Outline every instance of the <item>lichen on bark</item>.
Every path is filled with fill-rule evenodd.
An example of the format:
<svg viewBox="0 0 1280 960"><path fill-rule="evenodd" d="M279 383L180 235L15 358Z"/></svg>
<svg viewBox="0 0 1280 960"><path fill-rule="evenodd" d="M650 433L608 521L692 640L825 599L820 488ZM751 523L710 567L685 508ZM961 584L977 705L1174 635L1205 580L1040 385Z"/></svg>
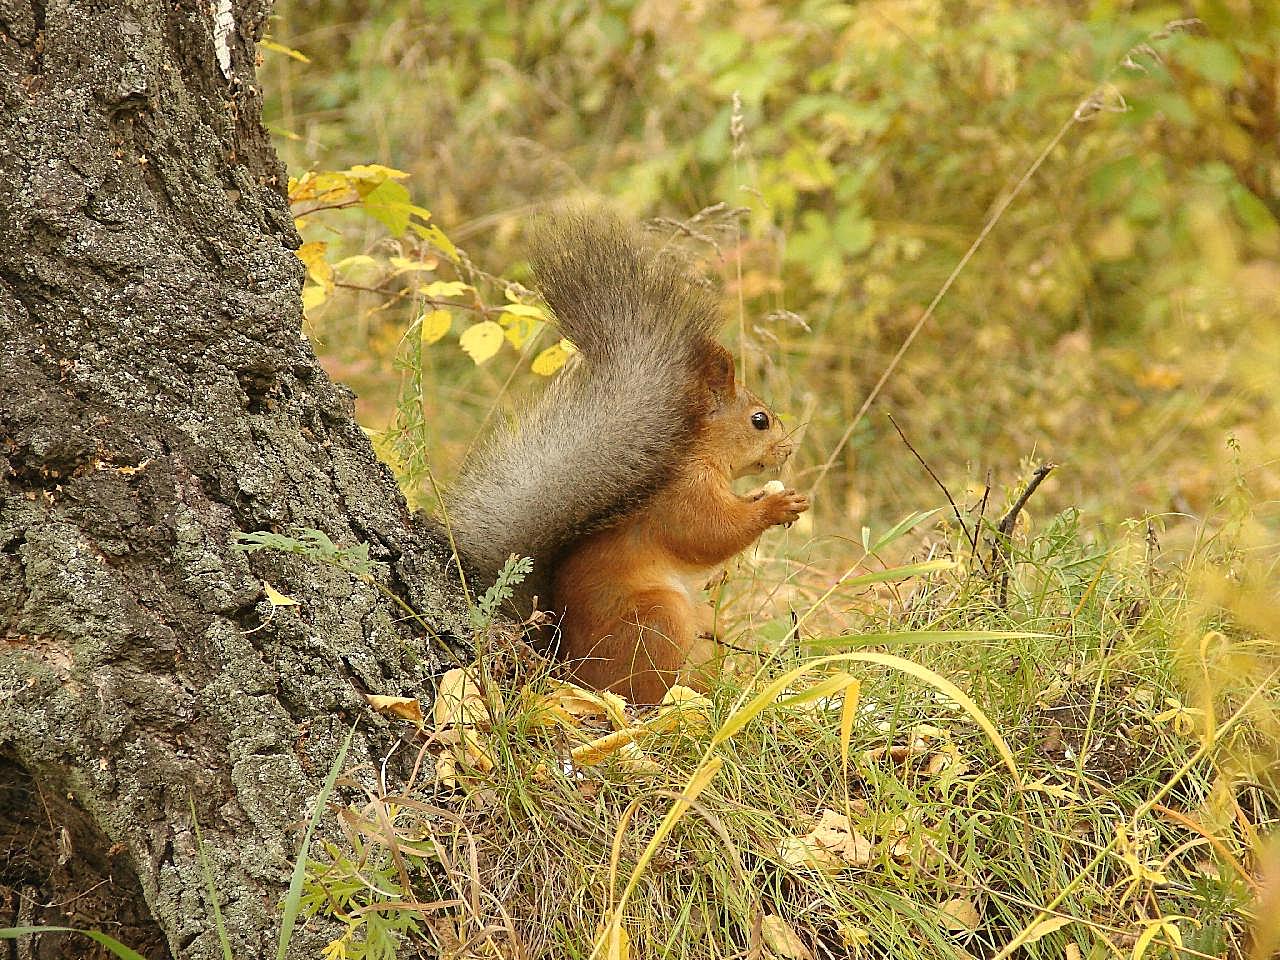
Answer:
<svg viewBox="0 0 1280 960"><path fill-rule="evenodd" d="M440 535L411 512L355 422L349 393L328 381L300 331L300 265L280 167L261 122L253 45L268 12L265 3L233 2L229 77L215 51L212 4L142 0L116 5L50 0L0 0L0 513L0 782L0 835L11 855L0 866L0 886L10 922L93 925L156 956L215 957L218 949L187 806L193 798L236 956L273 954L282 894L306 817L347 728L366 712L360 692L426 695L441 658L430 637L379 591L339 570L281 554L244 555L232 547L236 532L314 527L340 543L368 543L381 580L446 638L465 624ZM395 734L371 718L356 743L356 755L384 755ZM264 579L300 602L274 611L263 594ZM295 955L314 954L316 932L295 940Z"/></svg>

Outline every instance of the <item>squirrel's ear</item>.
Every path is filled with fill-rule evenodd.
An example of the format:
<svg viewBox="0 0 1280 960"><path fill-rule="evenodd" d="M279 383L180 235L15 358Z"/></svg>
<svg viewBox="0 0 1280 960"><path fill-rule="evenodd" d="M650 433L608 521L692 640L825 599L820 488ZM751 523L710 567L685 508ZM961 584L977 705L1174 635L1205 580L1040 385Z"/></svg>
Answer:
<svg viewBox="0 0 1280 960"><path fill-rule="evenodd" d="M711 343L704 354L703 363L704 380L717 404L730 400L736 394L734 357L726 348L717 343Z"/></svg>

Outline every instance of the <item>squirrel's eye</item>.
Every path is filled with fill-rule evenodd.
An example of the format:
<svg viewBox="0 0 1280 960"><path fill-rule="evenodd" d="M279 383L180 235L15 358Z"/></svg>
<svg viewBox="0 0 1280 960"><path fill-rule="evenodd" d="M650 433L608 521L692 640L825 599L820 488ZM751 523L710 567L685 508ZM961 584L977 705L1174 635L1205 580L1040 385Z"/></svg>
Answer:
<svg viewBox="0 0 1280 960"><path fill-rule="evenodd" d="M754 427L759 430L765 430L769 428L770 423L770 419L767 413L762 411L758 411L751 416L751 422Z"/></svg>

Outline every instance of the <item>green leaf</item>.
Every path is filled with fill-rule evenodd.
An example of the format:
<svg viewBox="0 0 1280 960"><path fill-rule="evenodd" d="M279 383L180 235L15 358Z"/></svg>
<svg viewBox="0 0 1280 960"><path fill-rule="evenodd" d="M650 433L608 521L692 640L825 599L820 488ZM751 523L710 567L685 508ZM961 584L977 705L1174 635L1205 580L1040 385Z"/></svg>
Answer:
<svg viewBox="0 0 1280 960"><path fill-rule="evenodd" d="M386 226L393 236L402 236L408 227L415 207L411 204L408 188L388 178L362 195L362 207L366 213Z"/></svg>

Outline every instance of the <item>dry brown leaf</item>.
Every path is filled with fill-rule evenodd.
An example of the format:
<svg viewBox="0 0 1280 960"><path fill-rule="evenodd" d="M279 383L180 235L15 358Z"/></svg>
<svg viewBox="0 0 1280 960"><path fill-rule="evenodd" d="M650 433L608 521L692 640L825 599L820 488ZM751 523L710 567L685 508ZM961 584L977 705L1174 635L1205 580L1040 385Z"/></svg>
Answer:
<svg viewBox="0 0 1280 960"><path fill-rule="evenodd" d="M824 809L815 828L810 835L815 841L835 853L847 863L858 866L865 866L870 862L873 848L871 842L853 827L846 816L830 809Z"/></svg>
<svg viewBox="0 0 1280 960"><path fill-rule="evenodd" d="M433 710L433 719L436 729L457 725L464 726L489 725L491 719L488 706L475 675L464 668L452 668L439 679ZM497 706L501 710L501 702Z"/></svg>
<svg viewBox="0 0 1280 960"><path fill-rule="evenodd" d="M873 849L871 842L853 827L846 816L830 809L823 809L815 826L805 836L788 838L781 843L779 854L784 863L797 867L803 866L821 870L835 870L847 865L865 866L870 862Z"/></svg>
<svg viewBox="0 0 1280 960"><path fill-rule="evenodd" d="M1075 943L1068 943L1064 949L1064 960L1081 960L1081 951L1079 946Z"/></svg>
<svg viewBox="0 0 1280 960"><path fill-rule="evenodd" d="M574 764L578 766L592 766L600 763L631 744L646 730L642 727L631 727L623 730L616 731L573 749L570 754Z"/></svg>
<svg viewBox="0 0 1280 960"><path fill-rule="evenodd" d="M459 783L460 773L463 768L481 773L488 773L494 769L494 761L480 741L474 730L464 727L458 727L453 731L455 742L447 747L436 759L435 769L437 780L444 786L455 786Z"/></svg>
<svg viewBox="0 0 1280 960"><path fill-rule="evenodd" d="M711 703L705 696L685 686L675 685L665 694L658 710L644 725L652 732L663 732L680 727L696 734L704 733L710 727Z"/></svg>
<svg viewBox="0 0 1280 960"><path fill-rule="evenodd" d="M410 721L421 731L425 726L424 716L421 704L417 698L409 697L395 697L375 695L365 695L366 700L374 711L383 716L398 718Z"/></svg>
<svg viewBox="0 0 1280 960"><path fill-rule="evenodd" d="M954 898L942 904L941 909L942 916L941 924L945 929L972 932L976 930L981 920L980 915L972 901L967 898Z"/></svg>
<svg viewBox="0 0 1280 960"><path fill-rule="evenodd" d="M534 702L533 709L536 715L546 715L546 724L555 723L568 727L582 726L581 721L596 718L606 719L615 730L627 727L626 700L608 691L591 691L565 681L552 681L548 686L548 690ZM542 723L540 716L536 722Z"/></svg>
<svg viewBox="0 0 1280 960"><path fill-rule="evenodd" d="M792 867L804 867L827 871L837 870L844 866L842 859L833 852L807 837L790 837L783 840L779 849L779 856L783 863Z"/></svg>
<svg viewBox="0 0 1280 960"><path fill-rule="evenodd" d="M782 918L773 914L767 914L762 918L761 931L765 944L774 955L785 960L814 960L813 954L805 945L791 926Z"/></svg>

